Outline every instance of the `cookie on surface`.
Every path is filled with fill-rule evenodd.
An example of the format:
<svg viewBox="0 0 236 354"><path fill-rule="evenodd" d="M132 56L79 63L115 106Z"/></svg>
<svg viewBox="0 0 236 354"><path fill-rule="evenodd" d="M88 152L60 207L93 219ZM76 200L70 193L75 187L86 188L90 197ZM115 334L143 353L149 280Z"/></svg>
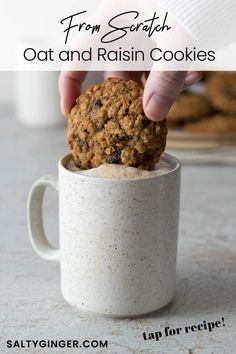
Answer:
<svg viewBox="0 0 236 354"><path fill-rule="evenodd" d="M236 135L236 116L232 115L215 114L211 116L203 118L202 120L190 123L184 125L184 130L185 130L192 133L198 133L210 135L214 135L216 136L232 134Z"/></svg>
<svg viewBox="0 0 236 354"><path fill-rule="evenodd" d="M167 118L169 126L176 126L180 125L185 122L192 121L196 120L206 115L208 115L212 112L212 108L205 97L197 94L184 92L184 93L179 94L172 106L168 114Z"/></svg>
<svg viewBox="0 0 236 354"><path fill-rule="evenodd" d="M116 78L110 78L105 81L91 86L77 98L76 104L72 109L68 118L68 128L67 139L74 161L79 168L86 169L93 168L105 163L120 164L151 170L159 160L161 155L165 149L167 133L166 120L159 122L153 122L148 119L143 112L142 103L143 89L135 82L131 80L127 81Z"/></svg>
<svg viewBox="0 0 236 354"><path fill-rule="evenodd" d="M214 108L223 112L232 114L236 114L236 73L226 72L218 72L213 74L207 79L206 84L206 94L208 99L211 103Z"/></svg>

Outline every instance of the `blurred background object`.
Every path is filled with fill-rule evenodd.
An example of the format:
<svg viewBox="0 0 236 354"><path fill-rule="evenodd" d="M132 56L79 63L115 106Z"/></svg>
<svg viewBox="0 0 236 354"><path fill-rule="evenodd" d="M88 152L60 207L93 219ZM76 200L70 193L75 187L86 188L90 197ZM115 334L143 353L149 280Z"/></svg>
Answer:
<svg viewBox="0 0 236 354"><path fill-rule="evenodd" d="M236 72L205 72L201 81L190 88L179 94L168 115L167 119L169 130L167 145L167 149L178 157L182 162L189 163L236 163Z"/></svg>
<svg viewBox="0 0 236 354"><path fill-rule="evenodd" d="M14 72L8 71L2 72L4 71L0 71L0 104L6 104L13 103L15 99L14 80Z"/></svg>
<svg viewBox="0 0 236 354"><path fill-rule="evenodd" d="M60 100L58 90L58 72L36 72L32 71L12 72L4 72L0 71L0 105L10 105L14 108L16 117L19 119L22 124L33 127L54 127L64 125L66 124L66 119L62 115L60 111ZM87 77L83 85L83 89L95 82L102 80L102 73L98 72L90 72Z"/></svg>
<svg viewBox="0 0 236 354"><path fill-rule="evenodd" d="M189 136L194 139L199 138L215 139L218 138L231 138L236 139L236 73L228 72L214 72L210 73L205 73L202 81L196 84L179 94L168 115L168 125L172 135L172 131L179 135L182 138ZM178 133L185 132L185 135ZM188 136L186 133L192 134Z"/></svg>
<svg viewBox="0 0 236 354"><path fill-rule="evenodd" d="M15 83L16 95L15 99L16 105L16 116L23 124L35 127L54 127L65 124L65 119L62 115L60 109L60 100L58 90L58 72L53 72L47 71L43 72L27 71L15 72Z"/></svg>

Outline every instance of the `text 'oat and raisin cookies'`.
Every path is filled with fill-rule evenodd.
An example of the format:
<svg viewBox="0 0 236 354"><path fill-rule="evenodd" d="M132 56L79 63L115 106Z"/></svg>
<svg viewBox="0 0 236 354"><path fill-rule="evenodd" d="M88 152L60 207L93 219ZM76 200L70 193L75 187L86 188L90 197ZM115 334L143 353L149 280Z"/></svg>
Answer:
<svg viewBox="0 0 236 354"><path fill-rule="evenodd" d="M126 81L115 78L111 78L101 83L92 85L83 93L78 98L68 117L68 130L67 139L74 161L79 168L86 169L93 168L105 163L121 164L150 170L154 168L165 148L167 132L166 120L159 122L153 122L148 119L143 112L142 103L143 89L134 81Z"/></svg>

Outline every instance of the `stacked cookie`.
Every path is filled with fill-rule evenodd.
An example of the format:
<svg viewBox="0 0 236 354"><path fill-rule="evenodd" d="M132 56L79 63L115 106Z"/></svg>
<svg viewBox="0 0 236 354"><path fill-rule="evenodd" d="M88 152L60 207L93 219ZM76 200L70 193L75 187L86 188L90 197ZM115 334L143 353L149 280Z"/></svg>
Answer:
<svg viewBox="0 0 236 354"><path fill-rule="evenodd" d="M216 72L205 75L205 80L202 82L203 88L202 94L198 94L185 91L178 96L169 113L168 118L168 123L169 127L178 128L193 133L200 133L215 136L219 136L229 134L236 134L236 73L228 72Z"/></svg>

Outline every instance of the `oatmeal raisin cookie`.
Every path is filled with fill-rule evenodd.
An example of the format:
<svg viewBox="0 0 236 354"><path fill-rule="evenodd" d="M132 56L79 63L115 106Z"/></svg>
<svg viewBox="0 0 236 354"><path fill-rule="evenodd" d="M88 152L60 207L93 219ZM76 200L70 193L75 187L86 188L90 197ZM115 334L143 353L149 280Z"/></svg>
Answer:
<svg viewBox="0 0 236 354"><path fill-rule="evenodd" d="M95 84L90 87L76 99L76 104L72 109L68 118L68 130L67 139L74 161L79 168L86 169L97 167L103 163L120 164L151 170L159 160L161 155L165 149L167 133L166 120L159 122L153 122L148 119L143 112L142 103L143 90L134 80L126 81L116 78L111 78L101 83Z"/></svg>
<svg viewBox="0 0 236 354"><path fill-rule="evenodd" d="M211 75L206 82L206 92L208 100L209 100L214 108L229 114L236 114L236 73L226 72L218 72Z"/></svg>
<svg viewBox="0 0 236 354"><path fill-rule="evenodd" d="M176 126L180 125L185 122L192 121L196 120L203 116L208 115L212 112L212 108L205 97L197 94L184 92L179 95L174 103L171 108L169 112L167 117L169 126Z"/></svg>
<svg viewBox="0 0 236 354"><path fill-rule="evenodd" d="M236 134L236 116L230 115L216 114L211 116L203 118L202 120L184 125L184 129L189 132L194 133L198 133L210 135L216 135L214 136L221 135Z"/></svg>

